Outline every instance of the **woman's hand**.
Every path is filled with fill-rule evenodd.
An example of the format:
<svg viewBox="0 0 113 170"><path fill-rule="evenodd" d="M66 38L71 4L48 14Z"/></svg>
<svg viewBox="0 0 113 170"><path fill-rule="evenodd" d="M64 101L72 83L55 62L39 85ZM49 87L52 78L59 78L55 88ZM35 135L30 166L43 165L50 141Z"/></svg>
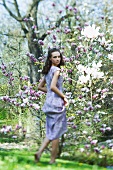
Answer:
<svg viewBox="0 0 113 170"><path fill-rule="evenodd" d="M64 106L68 106L69 104L68 100L65 96L64 98Z"/></svg>

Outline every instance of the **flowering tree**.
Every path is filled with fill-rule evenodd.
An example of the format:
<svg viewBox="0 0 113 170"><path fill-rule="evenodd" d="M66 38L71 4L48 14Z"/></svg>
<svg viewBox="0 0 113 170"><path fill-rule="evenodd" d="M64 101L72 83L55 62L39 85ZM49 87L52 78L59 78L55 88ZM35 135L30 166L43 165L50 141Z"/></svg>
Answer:
<svg viewBox="0 0 113 170"><path fill-rule="evenodd" d="M37 0L33 1L33 0L31 2L28 6L28 9L25 15L23 15L20 11L19 6L17 0L14 0L9 6L8 3L10 2L5 2L7 1L3 0L3 5L4 7L10 15L12 17L17 21L20 23L21 29L23 31L24 35L23 37L27 39L28 43L29 52L34 56L37 61L39 61L39 58L42 57L43 53L41 46L42 45L44 45L44 42L43 42L47 36L48 36L50 31L55 29L59 27L64 20L68 20L71 16L73 16L68 13L64 12L64 14L62 14L62 10L60 10L58 11L59 15L59 17L57 17L55 21L52 21L51 18L53 17L49 18L46 15L44 18L47 23L47 20L49 24L45 27L40 26L40 23L38 19L38 15L40 17L38 13L40 12L39 9L39 4L40 4L42 0ZM37 74L40 64L34 65L34 61L30 60L29 65L29 70L30 82L32 83L37 81L40 79L40 75L39 73ZM11 11L13 7L15 9L15 13ZM56 7L56 5L54 2L51 6ZM53 35L53 41L55 41L55 37ZM12 3L13 5L13 6L11 5ZM42 31L40 30L43 29ZM74 10L73 8L72 10Z"/></svg>
<svg viewBox="0 0 113 170"><path fill-rule="evenodd" d="M33 37L32 42L36 45L37 43L39 47L43 52L43 56L41 56L37 59L32 50L26 54L34 64L39 67L40 63L40 68L38 69L39 73L46 57L46 49L55 46L60 47L63 54L64 58L66 64L64 68L61 68L61 73L64 78L64 90L66 94L69 99L70 104L67 109L68 127L68 132L62 140L66 139L66 145L74 145L75 148L82 152L86 149L88 152L93 151L97 153L101 153L102 149L104 149L106 145L111 149L113 146L112 141L111 141L103 146L99 145L99 143L107 139L111 139L113 125L112 122L113 118L112 113L113 108L112 104L113 78L112 74L113 70L113 52L112 48L113 44L110 37L112 36L109 31L109 36L102 28L101 24L96 25L87 23L83 20L79 10L75 6L65 5L66 15L64 15L55 22L56 26L54 24L50 27L50 18L47 17L46 20L49 25L45 35L44 42L41 38ZM43 117L44 115L41 110L43 103L45 95L39 91L37 93L37 83L30 84L29 77L22 75L18 77L18 82L19 88L14 91L13 97L10 95L2 95L1 99L2 103L7 104L8 108L12 108L18 112L22 117L23 113L25 118L27 114L27 122L31 122L33 117L31 115L36 116L37 122L41 132L39 137L43 137L43 132L44 124ZM7 69L5 63L2 62L1 67L2 72L10 81L10 86L11 90L14 80L13 74L8 74ZM27 25L34 22L32 17L24 17L24 21ZM32 32L35 32L37 36L39 33L36 26L33 26ZM25 120L24 118L19 125L19 127L23 124L25 124ZM53 3L52 6L55 10L57 4ZM63 14L62 9L57 13ZM30 126L28 123L27 128L28 132ZM7 130L2 129L2 132ZM14 74L16 77L17 73ZM17 83L15 81L14 85ZM19 116L20 120L22 118ZM19 70L23 72L24 72L20 69Z"/></svg>

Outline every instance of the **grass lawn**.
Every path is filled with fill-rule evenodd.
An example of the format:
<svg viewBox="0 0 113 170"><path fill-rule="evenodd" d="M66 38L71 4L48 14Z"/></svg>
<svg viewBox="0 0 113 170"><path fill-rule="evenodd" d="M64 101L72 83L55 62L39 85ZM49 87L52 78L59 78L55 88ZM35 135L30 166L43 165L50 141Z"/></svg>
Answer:
<svg viewBox="0 0 113 170"><path fill-rule="evenodd" d="M32 151L33 152L26 150L15 150L17 149L12 150L0 149L0 170L107 170L109 169L108 168L99 167L96 165L89 165L72 161L69 161L61 159L57 159L56 164L54 165L49 165L49 159L50 161L49 155L43 154L39 163L35 163L34 160L34 152Z"/></svg>

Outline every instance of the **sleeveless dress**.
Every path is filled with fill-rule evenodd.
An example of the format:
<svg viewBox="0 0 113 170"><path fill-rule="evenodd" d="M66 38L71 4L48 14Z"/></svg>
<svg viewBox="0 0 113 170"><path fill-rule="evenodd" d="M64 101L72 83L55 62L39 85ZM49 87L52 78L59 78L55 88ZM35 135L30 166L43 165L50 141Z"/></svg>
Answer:
<svg viewBox="0 0 113 170"><path fill-rule="evenodd" d="M50 89L51 82L54 74L57 70L59 70L61 69L55 66L51 66L50 70L46 76L45 74L45 79L47 87L47 91L46 98L45 102L42 108L43 111L46 115L46 136L49 140L53 140L58 138L62 136L67 130L66 110L65 108L63 99L58 95ZM56 85L58 89L62 92L63 91L62 86L63 80L62 76L59 76L58 80Z"/></svg>

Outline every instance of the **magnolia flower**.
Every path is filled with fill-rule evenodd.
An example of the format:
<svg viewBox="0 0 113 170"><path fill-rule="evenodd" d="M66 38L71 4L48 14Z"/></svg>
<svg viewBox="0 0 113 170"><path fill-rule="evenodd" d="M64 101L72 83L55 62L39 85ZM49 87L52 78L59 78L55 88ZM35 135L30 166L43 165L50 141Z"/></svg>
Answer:
<svg viewBox="0 0 113 170"><path fill-rule="evenodd" d="M88 132L84 130L82 133L84 134L88 134Z"/></svg>
<svg viewBox="0 0 113 170"><path fill-rule="evenodd" d="M107 46L111 41L111 40L106 41L104 36L103 38L102 36L102 40L100 37L98 40L99 41L101 45Z"/></svg>
<svg viewBox="0 0 113 170"><path fill-rule="evenodd" d="M85 75L87 76L82 75L80 76L79 77L79 83L82 84L87 83L90 79L90 75Z"/></svg>
<svg viewBox="0 0 113 170"><path fill-rule="evenodd" d="M95 72L92 72L92 77L95 79L103 78L104 74L103 72L99 72L95 70Z"/></svg>
<svg viewBox="0 0 113 170"><path fill-rule="evenodd" d="M90 148L90 144L86 144L85 147L86 149Z"/></svg>
<svg viewBox="0 0 113 170"><path fill-rule="evenodd" d="M27 104L28 102L28 98L24 98L26 99L23 99L23 103Z"/></svg>
<svg viewBox="0 0 113 170"><path fill-rule="evenodd" d="M86 26L81 32L82 35L88 38L97 38L99 35L100 34L99 31L100 28L98 26L96 29L94 24L91 26Z"/></svg>
<svg viewBox="0 0 113 170"><path fill-rule="evenodd" d="M108 54L108 58L113 61L113 54Z"/></svg>
<svg viewBox="0 0 113 170"><path fill-rule="evenodd" d="M27 105L24 103L23 103L19 106L24 107Z"/></svg>
<svg viewBox="0 0 113 170"><path fill-rule="evenodd" d="M91 143L92 145L96 145L98 141L99 140L92 140Z"/></svg>
<svg viewBox="0 0 113 170"><path fill-rule="evenodd" d="M80 148L80 152L84 152L86 150L84 148Z"/></svg>
<svg viewBox="0 0 113 170"><path fill-rule="evenodd" d="M33 105L34 109L38 110L40 107L39 105L34 103Z"/></svg>
<svg viewBox="0 0 113 170"><path fill-rule="evenodd" d="M30 17L29 19L30 21L34 21L34 18Z"/></svg>
<svg viewBox="0 0 113 170"><path fill-rule="evenodd" d="M86 67L82 66L84 65L79 64L77 67L77 68L79 72L83 72L86 71Z"/></svg>
<svg viewBox="0 0 113 170"><path fill-rule="evenodd" d="M95 147L94 150L97 154L98 153L100 152L100 149L97 147Z"/></svg>
<svg viewBox="0 0 113 170"><path fill-rule="evenodd" d="M92 67L96 69L101 67L102 65L102 61L100 61L97 63L93 62L92 65Z"/></svg>
<svg viewBox="0 0 113 170"><path fill-rule="evenodd" d="M4 126L0 131L0 132L5 134L11 131L12 131L12 126Z"/></svg>
<svg viewBox="0 0 113 170"><path fill-rule="evenodd" d="M107 132L108 131L111 131L111 128L110 127L106 127Z"/></svg>
<svg viewBox="0 0 113 170"><path fill-rule="evenodd" d="M103 134L106 130L105 128L100 128L100 130Z"/></svg>

